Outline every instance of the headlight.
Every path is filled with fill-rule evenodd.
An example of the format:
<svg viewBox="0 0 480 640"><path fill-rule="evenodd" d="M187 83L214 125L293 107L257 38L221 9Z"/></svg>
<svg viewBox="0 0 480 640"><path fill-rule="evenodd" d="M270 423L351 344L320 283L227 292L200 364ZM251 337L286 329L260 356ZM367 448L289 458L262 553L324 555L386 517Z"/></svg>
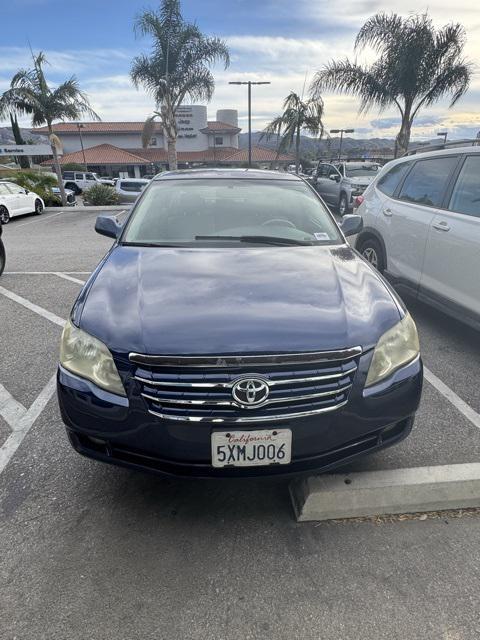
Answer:
<svg viewBox="0 0 480 640"><path fill-rule="evenodd" d="M86 378L105 390L119 395L126 396L125 390L110 352L102 342L73 325L70 320L66 324L62 333L60 349L60 363L64 368L81 377Z"/></svg>
<svg viewBox="0 0 480 640"><path fill-rule="evenodd" d="M366 382L366 386L370 386L378 382L392 374L396 370L416 358L419 353L419 341L415 323L408 312L405 317L392 328L383 334L376 345L368 373Z"/></svg>

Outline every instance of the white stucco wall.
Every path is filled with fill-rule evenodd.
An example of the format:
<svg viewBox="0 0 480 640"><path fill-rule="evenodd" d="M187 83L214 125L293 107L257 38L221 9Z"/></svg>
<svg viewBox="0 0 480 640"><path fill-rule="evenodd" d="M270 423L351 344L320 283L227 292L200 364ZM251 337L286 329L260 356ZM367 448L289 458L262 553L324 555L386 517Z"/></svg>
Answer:
<svg viewBox="0 0 480 640"><path fill-rule="evenodd" d="M142 149L141 133L116 133L98 134L82 133L84 148L87 148L103 144L110 144L121 148L132 149ZM59 134L63 147L64 154L82 150L81 147L80 139L78 134L63 134ZM162 134L155 134L157 144L154 146L150 144L151 148L163 148L164 144Z"/></svg>

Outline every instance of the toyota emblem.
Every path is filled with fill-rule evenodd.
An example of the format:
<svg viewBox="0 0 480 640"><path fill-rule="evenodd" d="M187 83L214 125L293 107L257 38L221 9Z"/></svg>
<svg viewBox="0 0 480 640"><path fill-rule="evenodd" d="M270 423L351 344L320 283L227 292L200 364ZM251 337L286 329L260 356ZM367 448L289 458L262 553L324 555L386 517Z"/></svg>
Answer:
<svg viewBox="0 0 480 640"><path fill-rule="evenodd" d="M232 391L232 395L234 399L241 407L246 408L255 407L265 403L269 394L269 388L268 384L265 380L258 378L245 378L237 381L233 386Z"/></svg>

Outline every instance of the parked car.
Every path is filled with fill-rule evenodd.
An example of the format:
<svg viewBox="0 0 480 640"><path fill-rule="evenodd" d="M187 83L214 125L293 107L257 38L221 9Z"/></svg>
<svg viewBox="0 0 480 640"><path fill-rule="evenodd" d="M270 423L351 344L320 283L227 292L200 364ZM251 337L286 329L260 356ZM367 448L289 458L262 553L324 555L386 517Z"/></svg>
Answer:
<svg viewBox="0 0 480 640"><path fill-rule="evenodd" d="M150 180L137 178L131 178L125 179L126 178L117 180L115 187L116 191L120 198L120 202L134 202L145 187L149 184Z"/></svg>
<svg viewBox="0 0 480 640"><path fill-rule="evenodd" d="M316 192L303 179L285 172L216 169L164 173L151 181L122 226L115 217L97 217L96 231L115 240L113 246L81 291L62 336L58 384L59 404L70 442L79 453L102 461L147 470L193 476L247 476L324 470L397 442L409 434L421 394L422 368L415 324L402 303L380 275L348 245L344 236L359 232L360 216L346 216L340 228Z"/></svg>
<svg viewBox="0 0 480 640"><path fill-rule="evenodd" d="M92 172L64 171L62 175L64 184L65 187L73 191L77 195L81 193L85 189L87 189L95 184L105 184L110 186L114 186L114 182L113 179L107 178L99 178L96 173Z"/></svg>
<svg viewBox="0 0 480 640"><path fill-rule="evenodd" d="M336 208L341 216L350 212L353 208L355 197L361 195L369 184L378 174L380 167L376 162L342 162L338 163L320 162L312 175L311 182L326 203Z"/></svg>
<svg viewBox="0 0 480 640"><path fill-rule="evenodd" d="M480 281L478 274L480 263L480 147L459 147L436 151L425 152L399 159L388 164L366 191L358 209L364 221L364 228L356 240L356 246L360 253L402 291L410 293L449 314L480 329Z"/></svg>
<svg viewBox="0 0 480 640"><path fill-rule="evenodd" d="M6 254L4 245L2 239L2 224L0 221L0 276L1 276L4 270L6 261Z"/></svg>
<svg viewBox="0 0 480 640"><path fill-rule="evenodd" d="M65 188L65 192L68 206L76 206L77 202L76 201L76 196L74 191L69 189ZM61 198L61 193L59 187L52 187L51 190L53 194L59 198Z"/></svg>
<svg viewBox="0 0 480 640"><path fill-rule="evenodd" d="M8 180L0 180L0 224L7 224L12 217L28 213L33 213L37 215L41 214L44 208L44 202L37 194Z"/></svg>

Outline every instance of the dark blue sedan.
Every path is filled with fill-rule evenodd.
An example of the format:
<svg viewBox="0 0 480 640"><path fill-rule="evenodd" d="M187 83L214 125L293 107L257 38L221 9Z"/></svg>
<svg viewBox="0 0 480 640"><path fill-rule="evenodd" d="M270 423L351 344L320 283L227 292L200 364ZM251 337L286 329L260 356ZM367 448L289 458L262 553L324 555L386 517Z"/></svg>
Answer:
<svg viewBox="0 0 480 640"><path fill-rule="evenodd" d="M57 395L70 442L79 453L106 462L163 473L198 476L244 476L322 471L398 442L410 433L421 395L422 370L416 326L401 301L380 275L349 246L344 238L361 230L361 218L346 215L340 228L318 195L307 183L291 174L250 170L203 170L167 173L152 180L122 226L112 217L97 218L96 231L116 239L111 249L93 273L77 299L62 337Z"/></svg>

